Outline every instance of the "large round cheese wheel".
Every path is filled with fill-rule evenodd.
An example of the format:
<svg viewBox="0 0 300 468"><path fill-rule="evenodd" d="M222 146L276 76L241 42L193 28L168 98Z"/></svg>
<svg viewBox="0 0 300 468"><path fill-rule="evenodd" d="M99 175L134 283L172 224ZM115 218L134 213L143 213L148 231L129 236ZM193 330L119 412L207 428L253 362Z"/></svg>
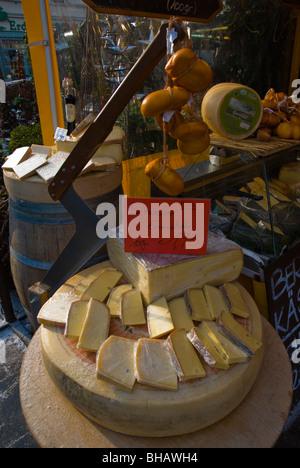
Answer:
<svg viewBox="0 0 300 468"><path fill-rule="evenodd" d="M44 363L51 379L70 402L90 419L109 429L130 435L155 437L170 436L190 433L209 426L223 418L236 408L246 396L256 379L263 359L263 346L245 363L231 365L225 372L206 366L207 377L179 383L177 391L162 390L136 383L131 394L112 384L96 377L96 355L76 348L77 341L64 337L64 328L44 323L41 332L41 344ZM250 318L243 321L245 326L258 340L263 341L263 331L261 317L254 301L245 289L239 286L250 311ZM123 327L118 319L111 319L110 334L118 335L133 339L148 336L147 327Z"/></svg>
<svg viewBox="0 0 300 468"><path fill-rule="evenodd" d="M263 109L260 97L254 90L246 86L234 83L221 83L211 87L204 97L201 108L202 116L204 121L212 131L228 138L237 140L246 138L253 134L258 127L261 121Z"/></svg>

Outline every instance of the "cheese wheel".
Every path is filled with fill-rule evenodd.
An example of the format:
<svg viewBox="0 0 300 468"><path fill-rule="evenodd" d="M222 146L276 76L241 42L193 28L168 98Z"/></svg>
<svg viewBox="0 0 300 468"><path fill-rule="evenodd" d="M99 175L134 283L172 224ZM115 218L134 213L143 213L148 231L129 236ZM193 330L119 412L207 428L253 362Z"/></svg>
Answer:
<svg viewBox="0 0 300 468"><path fill-rule="evenodd" d="M119 384L96 377L96 354L76 349L77 341L64 336L64 328L44 323L41 327L41 344L44 363L51 379L68 401L89 418L108 429L125 434L137 436L162 437L191 433L211 425L223 418L236 408L247 395L256 379L263 359L263 345L253 356L243 363L234 364L225 369L210 368L204 361L206 377L180 382L176 391L156 388L136 381L131 392L122 390ZM263 332L261 316L253 300L246 290L239 285L241 293L249 308L250 315L249 319L241 319L244 327L251 332L257 340L263 341ZM137 341L141 338L149 338L147 326L124 327L119 319L112 317L109 334Z"/></svg>
<svg viewBox="0 0 300 468"><path fill-rule="evenodd" d="M225 137L236 140L241 139L245 139L254 133L258 127L261 121L263 111L263 107L259 95L252 89L246 86L234 83L221 83L211 87L204 97L201 109L203 120L212 131Z"/></svg>

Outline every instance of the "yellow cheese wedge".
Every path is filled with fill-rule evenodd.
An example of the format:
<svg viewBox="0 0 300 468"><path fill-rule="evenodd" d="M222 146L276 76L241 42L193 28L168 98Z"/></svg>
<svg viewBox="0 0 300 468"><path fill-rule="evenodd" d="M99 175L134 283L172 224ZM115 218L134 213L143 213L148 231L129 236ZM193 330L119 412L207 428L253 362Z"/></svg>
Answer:
<svg viewBox="0 0 300 468"><path fill-rule="evenodd" d="M246 361L248 357L248 355L222 334L219 330L216 322L209 321L203 321L199 326L207 335L220 353L229 364L234 364Z"/></svg>
<svg viewBox="0 0 300 468"><path fill-rule="evenodd" d="M205 285L203 288L204 294L209 308L210 314L213 320L216 320L219 314L222 310L228 310L225 300L221 292L217 287L209 285Z"/></svg>
<svg viewBox="0 0 300 468"><path fill-rule="evenodd" d="M126 391L132 391L136 379L135 374L135 348L136 342L127 338L111 335L103 344L99 350L97 357L96 367L97 369L97 376L102 377L118 386Z"/></svg>
<svg viewBox="0 0 300 468"><path fill-rule="evenodd" d="M122 294L134 287L130 284L122 284L113 288L110 293L106 304L110 311L111 316L114 317L120 317L121 315L121 298Z"/></svg>
<svg viewBox="0 0 300 468"><path fill-rule="evenodd" d="M91 298L89 301L87 313L80 336L77 345L78 349L81 349L92 352L97 352L101 346L108 337L110 322L110 313L108 307L103 303Z"/></svg>
<svg viewBox="0 0 300 468"><path fill-rule="evenodd" d="M74 276L69 279L65 284L71 287L76 288L83 280L89 276L90 276L90 280L94 274L95 278L97 278L103 270L109 268L113 268L113 267L112 263L108 260L107 260L92 266L88 268L81 271Z"/></svg>
<svg viewBox="0 0 300 468"><path fill-rule="evenodd" d="M249 311L247 306L243 298L237 285L230 283L225 283L219 288L224 294L227 299L227 303L229 304L229 311L234 314L240 316L244 318L249 318Z"/></svg>
<svg viewBox="0 0 300 468"><path fill-rule="evenodd" d="M236 321L233 316L230 312L222 311L218 319L218 323L222 332L229 336L232 341L244 351L249 355L253 355L262 347L262 343L257 340L252 334Z"/></svg>
<svg viewBox="0 0 300 468"><path fill-rule="evenodd" d="M64 335L69 338L78 339L81 333L83 326L87 313L89 301L85 300L85 301L79 300L72 303L68 312L67 317Z"/></svg>
<svg viewBox="0 0 300 468"><path fill-rule="evenodd" d="M144 309L141 292L138 290L133 289L127 291L122 294L121 301L121 316L122 324L128 326L141 325L146 323L146 319Z"/></svg>
<svg viewBox="0 0 300 468"><path fill-rule="evenodd" d="M148 330L150 338L158 338L163 336L173 331L174 330L174 326L169 308L165 297L162 296L147 307L147 320Z"/></svg>
<svg viewBox="0 0 300 468"><path fill-rule="evenodd" d="M95 278L94 275L89 276L78 285L75 289L76 293L81 295L80 296L83 300L92 298L96 299L101 302L105 301L105 300L109 295L112 289L116 286L118 282L121 278L123 274L115 269L106 269L101 271L99 276Z"/></svg>
<svg viewBox="0 0 300 468"><path fill-rule="evenodd" d="M198 378L205 377L206 373L194 348L192 344L188 338L185 329L177 329L172 332L168 338L167 342L169 346L172 362L176 371L180 381L185 381Z"/></svg>
<svg viewBox="0 0 300 468"><path fill-rule="evenodd" d="M224 370L228 369L229 365L227 357L222 356L216 348L212 341L209 338L199 327L194 327L187 335L193 345L198 352L209 365L218 369L222 369Z"/></svg>
<svg viewBox="0 0 300 468"><path fill-rule="evenodd" d="M172 364L171 359L165 340L142 338L138 340L136 350L136 376L138 382L162 389L176 391L178 387L178 381L177 374Z"/></svg>
<svg viewBox="0 0 300 468"><path fill-rule="evenodd" d="M184 297L179 297L171 300L168 304L169 309L171 314L171 316L175 329L179 329L183 328L187 333L194 325L194 324L186 304Z"/></svg>
<svg viewBox="0 0 300 468"><path fill-rule="evenodd" d="M184 295L186 303L191 314L192 319L196 321L208 320L212 320L212 318L202 289L197 288L193 288L187 290Z"/></svg>

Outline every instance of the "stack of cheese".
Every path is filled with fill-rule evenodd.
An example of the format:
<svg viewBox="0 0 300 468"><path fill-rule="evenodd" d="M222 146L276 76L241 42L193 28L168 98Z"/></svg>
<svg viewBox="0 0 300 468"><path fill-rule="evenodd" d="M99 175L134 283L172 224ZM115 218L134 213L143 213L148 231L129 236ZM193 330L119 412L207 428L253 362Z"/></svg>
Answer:
<svg viewBox="0 0 300 468"><path fill-rule="evenodd" d="M132 392L136 382L160 389L177 391L179 381L183 382L192 379L205 378L207 365L224 371L234 364L244 362L262 346L250 332L246 326L249 321L251 327L248 308L238 284L224 280L224 274L219 276L219 286L205 284L202 288L192 287L186 289L183 294L169 300L163 295L145 306L142 292L132 284L127 282L122 272L108 261L67 283L70 292L64 293L65 301L58 294L48 301L39 313L38 320L41 324L63 324L66 339L76 340L76 347L81 350L96 353L96 376L128 392ZM113 321L119 322L120 330L141 327L142 332L128 338L109 331L118 329L111 326ZM237 320L238 316L245 321L243 325Z"/></svg>
<svg viewBox="0 0 300 468"><path fill-rule="evenodd" d="M48 184L51 181L68 157L82 136L82 134L75 137L65 137L64 141L56 141L54 146L33 145L16 149L6 160L2 166L2 169L14 172L21 181L35 174ZM82 171L81 175L91 171L114 171L118 165L120 167L123 157L123 142L126 136L120 127L115 126L110 134L105 141L90 159Z"/></svg>

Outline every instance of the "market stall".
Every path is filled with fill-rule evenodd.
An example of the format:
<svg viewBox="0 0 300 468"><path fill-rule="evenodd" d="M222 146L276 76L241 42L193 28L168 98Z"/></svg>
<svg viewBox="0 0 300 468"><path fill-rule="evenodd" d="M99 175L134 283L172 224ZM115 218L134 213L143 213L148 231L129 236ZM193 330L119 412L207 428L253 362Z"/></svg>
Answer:
<svg viewBox="0 0 300 468"><path fill-rule="evenodd" d="M271 89L262 98L254 89L239 83L214 83L212 68L193 51L193 43L187 26L188 22L210 22L222 9L222 2L167 2L165 8L157 2L129 6L120 0L114 9L104 0L87 0L87 4L97 12L157 17L164 20L157 34L97 116L90 115L78 125L70 136L58 129L54 136L55 145L24 148L9 157L3 167L6 186L10 195L11 224L14 228L11 243L14 273L36 332L24 360L21 378L21 402L27 422L41 446L154 447L262 447L272 447L279 436L291 407L293 389L295 405L299 401L291 369L297 382L297 306L299 287L299 157L300 143L299 106L290 95ZM121 193L140 202L144 199L193 205L194 213L204 200L209 200L210 212L204 223L205 255L179 255L176 251L176 221L174 217L168 241L163 242L163 217L158 236L160 250L143 252L142 221L134 223L126 210L128 235L140 241L130 251L122 235L123 223L117 224L115 235L99 236L99 215L109 222L94 206L102 203L116 207ZM122 146L126 136L116 124L117 118L148 76L165 57L165 87L147 93L140 104L143 119L154 119L163 136L163 152L124 160ZM23 223L27 223L29 238L36 229L42 245L34 245L38 256L45 246L41 239L56 237L54 250L42 252L45 267L38 266L32 247L27 253L18 234ZM45 406L35 392L36 381L44 387L43 400L52 401L57 411L45 419ZM66 417L80 431L71 435L61 429ZM167 137L176 141L176 149L168 150ZM31 198L39 187L39 204ZM199 103L195 98L200 92L202 96L199 117ZM183 241L193 239L186 229ZM26 262L27 282L21 272ZM181 218L180 227L186 227L186 218ZM71 224L70 232L60 227Z"/></svg>

